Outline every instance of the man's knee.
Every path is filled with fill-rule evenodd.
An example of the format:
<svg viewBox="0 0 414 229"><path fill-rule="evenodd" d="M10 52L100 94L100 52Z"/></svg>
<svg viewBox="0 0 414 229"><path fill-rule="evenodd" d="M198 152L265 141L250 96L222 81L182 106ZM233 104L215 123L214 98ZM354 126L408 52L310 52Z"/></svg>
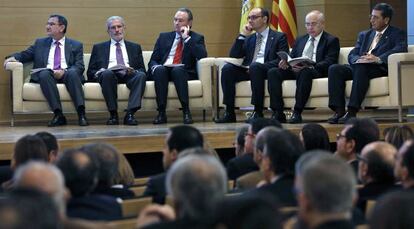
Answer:
<svg viewBox="0 0 414 229"><path fill-rule="evenodd" d="M278 68L272 68L268 70L267 74L268 82L278 82L282 81L282 76L280 72L280 69Z"/></svg>
<svg viewBox="0 0 414 229"><path fill-rule="evenodd" d="M260 71L263 69L263 64L255 62L254 62L250 64L249 68L249 72L253 72Z"/></svg>

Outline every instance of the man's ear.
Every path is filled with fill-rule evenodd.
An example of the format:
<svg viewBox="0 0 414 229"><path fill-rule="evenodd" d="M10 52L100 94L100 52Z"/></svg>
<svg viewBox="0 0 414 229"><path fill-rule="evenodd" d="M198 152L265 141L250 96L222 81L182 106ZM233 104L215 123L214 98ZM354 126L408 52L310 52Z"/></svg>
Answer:
<svg viewBox="0 0 414 229"><path fill-rule="evenodd" d="M347 140L346 145L346 147L347 153L351 153L355 152L356 143L354 139L349 139L351 140Z"/></svg>
<svg viewBox="0 0 414 229"><path fill-rule="evenodd" d="M405 166L401 166L401 180L404 181L408 179L409 177L409 172L407 167Z"/></svg>
<svg viewBox="0 0 414 229"><path fill-rule="evenodd" d="M171 161L176 161L178 157L178 151L175 149L174 149L170 151Z"/></svg>

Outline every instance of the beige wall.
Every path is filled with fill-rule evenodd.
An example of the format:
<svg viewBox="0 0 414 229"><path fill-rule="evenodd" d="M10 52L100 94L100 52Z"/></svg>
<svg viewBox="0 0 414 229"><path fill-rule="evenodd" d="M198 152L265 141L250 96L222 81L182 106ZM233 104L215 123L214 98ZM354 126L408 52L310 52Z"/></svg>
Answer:
<svg viewBox="0 0 414 229"><path fill-rule="evenodd" d="M105 22L106 18L112 15L120 15L126 19L127 27L127 39L140 43L145 51L152 49L159 32L172 30L172 18L177 8L184 6L191 8L194 14L193 29L205 35L209 56L226 56L231 45L238 31L240 16L240 0L86 0L57 1L45 0L30 1L26 0L1 0L0 5L0 17L3 28L0 34L0 56L3 57L11 53L22 50L31 44L35 38L45 36L45 24L49 14L56 13L65 15L69 22L67 36L83 42L85 51L89 53L93 44L108 39L106 32ZM313 9L318 9L324 11L327 19L326 26L327 31L340 37L342 46L349 46L354 44L357 32L368 27L369 0L296 0L299 34L304 34L304 14ZM10 116L9 75L1 68L0 78L0 123L8 123ZM265 5L269 10L272 0L265 0Z"/></svg>

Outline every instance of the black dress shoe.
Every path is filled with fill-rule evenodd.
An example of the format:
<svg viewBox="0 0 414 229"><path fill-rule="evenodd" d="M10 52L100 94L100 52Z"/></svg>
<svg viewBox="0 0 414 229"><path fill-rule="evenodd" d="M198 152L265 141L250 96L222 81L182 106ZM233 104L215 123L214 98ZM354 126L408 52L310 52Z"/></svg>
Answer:
<svg viewBox="0 0 414 229"><path fill-rule="evenodd" d="M138 121L135 119L134 114L128 112L125 116L123 122L124 125L138 125Z"/></svg>
<svg viewBox="0 0 414 229"><path fill-rule="evenodd" d="M193 124L192 116L190 111L188 110L184 111L183 112L183 123L186 124Z"/></svg>
<svg viewBox="0 0 414 229"><path fill-rule="evenodd" d="M49 121L48 126L51 127L66 125L67 123L66 119L64 115L54 115L54 117Z"/></svg>
<svg viewBox="0 0 414 229"><path fill-rule="evenodd" d="M237 122L235 113L233 112L235 111L231 112L225 111L222 118L214 119L214 122L217 123L232 123Z"/></svg>
<svg viewBox="0 0 414 229"><path fill-rule="evenodd" d="M167 117L165 111L159 111L158 115L156 117L153 121L153 124L163 124L167 123Z"/></svg>
<svg viewBox="0 0 414 229"><path fill-rule="evenodd" d="M300 113L298 112L296 112L294 111L290 119L289 118L289 123L292 124L302 123L302 117Z"/></svg>
<svg viewBox="0 0 414 229"><path fill-rule="evenodd" d="M345 114L341 113L343 114L339 113L335 113L334 115L330 117L327 121L329 124L338 124L338 122L339 118L340 118Z"/></svg>
<svg viewBox="0 0 414 229"><path fill-rule="evenodd" d="M338 119L338 124L342 124L346 123L349 119L357 117L356 116L356 114L355 113L347 112L346 111L345 115L344 115Z"/></svg>
<svg viewBox="0 0 414 229"><path fill-rule="evenodd" d="M286 114L285 116L284 112L280 112L274 111L272 114L271 118L272 120L276 120L281 123L285 123L287 122L286 118Z"/></svg>
<svg viewBox="0 0 414 229"><path fill-rule="evenodd" d="M89 124L87 119L85 115L86 114L79 114L78 122L79 126L88 126Z"/></svg>
<svg viewBox="0 0 414 229"><path fill-rule="evenodd" d="M248 119L244 122L249 123L255 119L259 118L263 118L264 116L262 112L259 112L255 111L247 118Z"/></svg>
<svg viewBox="0 0 414 229"><path fill-rule="evenodd" d="M107 119L106 125L119 125L119 120L118 116L112 116L112 114L108 120Z"/></svg>

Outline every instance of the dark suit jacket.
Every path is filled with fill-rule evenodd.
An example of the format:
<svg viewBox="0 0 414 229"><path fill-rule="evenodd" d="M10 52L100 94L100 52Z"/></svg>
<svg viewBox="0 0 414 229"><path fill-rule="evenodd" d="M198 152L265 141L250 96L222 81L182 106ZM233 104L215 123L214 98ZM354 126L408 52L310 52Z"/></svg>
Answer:
<svg viewBox="0 0 414 229"><path fill-rule="evenodd" d="M388 56L394 53L407 52L407 37L405 31L395 27L389 26L386 30L377 44L375 48L371 53L376 56L380 58L383 63L379 65L384 71L387 71ZM348 59L349 64L353 64L363 55L368 52L376 33L374 29L370 29L359 33L357 41L354 48L349 54Z"/></svg>
<svg viewBox="0 0 414 229"><path fill-rule="evenodd" d="M400 187L391 182L392 183L382 182L372 182L363 186L362 188L358 189L358 196L357 207L363 212L365 212L367 200L375 200L382 195L388 192L398 190L400 189Z"/></svg>
<svg viewBox="0 0 414 229"><path fill-rule="evenodd" d="M87 196L71 198L67 204L67 213L68 217L75 218L80 218L90 220L117 220L122 218L122 210L120 205L114 197L103 195L96 194L92 194Z"/></svg>
<svg viewBox="0 0 414 229"><path fill-rule="evenodd" d="M336 220L332 221L326 222L316 227L315 229L351 229L355 228L351 221L345 220Z"/></svg>
<svg viewBox="0 0 414 229"><path fill-rule="evenodd" d="M153 197L153 201L154 203L163 204L165 203L165 198L167 194L166 192L166 188L165 184L166 180L166 173L162 173L154 176L151 176L149 179L145 190L143 196L151 196Z"/></svg>
<svg viewBox="0 0 414 229"><path fill-rule="evenodd" d="M204 40L204 36L193 31L190 31L191 38L184 44L182 59L182 63L185 65L185 69L190 73L197 75L196 68L197 61L203 58L207 57L207 53ZM151 74L151 70L152 66L156 65L160 65L164 64L167 59L174 41L176 35L176 31L170 32L160 33L155 45L153 51L148 67L149 74Z"/></svg>
<svg viewBox="0 0 414 229"><path fill-rule="evenodd" d="M340 49L339 39L336 37L324 31L323 31L318 44L317 48L316 57L316 61L315 70L322 76L327 76L329 66L338 62L339 53ZM308 34L297 38L290 54L291 58L301 57L306 44L309 38Z"/></svg>
<svg viewBox="0 0 414 229"><path fill-rule="evenodd" d="M277 67L280 60L276 52L282 51L289 52L289 47L287 41L286 35L283 33L275 31L269 29L269 32L266 44L264 59L264 64L269 68L273 67ZM244 39L236 39L230 51L230 57L237 58L244 58L243 65L247 66L251 64L253 57L255 49L256 41L256 32L255 34L250 35Z"/></svg>
<svg viewBox="0 0 414 229"><path fill-rule="evenodd" d="M93 45L91 56L87 73L88 81L92 81L92 82L96 81L95 74L99 69L103 68L107 69L109 62L110 48L111 40ZM142 55L142 50L140 45L135 43L124 40L128 56L129 62L130 67L138 71L145 72L145 67Z"/></svg>
<svg viewBox="0 0 414 229"><path fill-rule="evenodd" d="M127 188L125 187L109 187L109 188L102 185L98 185L93 192L93 194L99 194L111 196L117 198L126 199L130 199L135 197L135 193Z"/></svg>
<svg viewBox="0 0 414 229"><path fill-rule="evenodd" d="M53 40L51 37L42 38L36 39L34 44L24 51L17 53L12 55L19 61L23 63L29 62L33 62L33 68L45 68L47 65L50 48ZM65 40L65 59L68 66L68 70L75 69L81 79L81 83L85 81L83 74L84 70L83 51L83 44L75 40L70 39L66 37ZM32 80L38 82L38 74L32 74Z"/></svg>
<svg viewBox="0 0 414 229"><path fill-rule="evenodd" d="M228 177L230 180L234 180L241 176L250 172L259 170L259 169L256 163L254 162L252 153L247 153L240 156L236 157L233 158L228 161L226 167Z"/></svg>

